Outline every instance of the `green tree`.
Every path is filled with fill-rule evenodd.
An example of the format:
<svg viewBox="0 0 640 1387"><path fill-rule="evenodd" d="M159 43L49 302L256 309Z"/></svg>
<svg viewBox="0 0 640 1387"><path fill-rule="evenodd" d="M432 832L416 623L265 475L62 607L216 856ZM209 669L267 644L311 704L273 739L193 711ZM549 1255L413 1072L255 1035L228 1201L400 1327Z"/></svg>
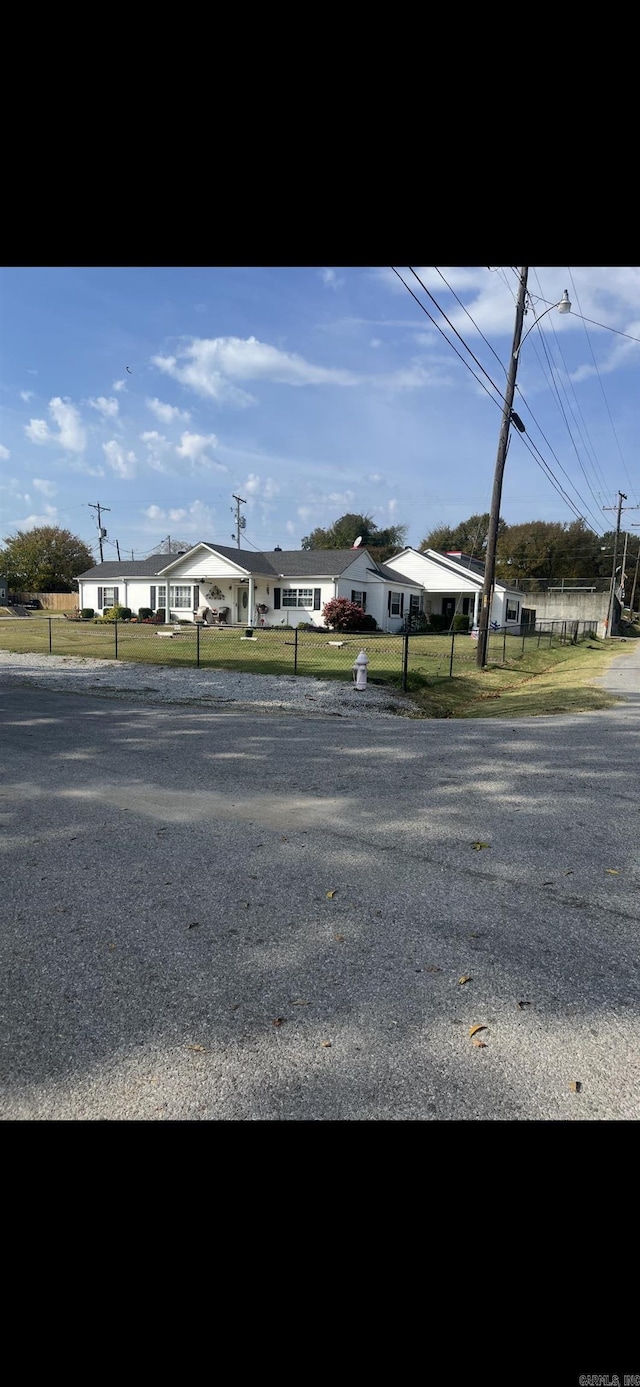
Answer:
<svg viewBox="0 0 640 1387"><path fill-rule="evenodd" d="M462 521L455 527L444 525L435 527L422 542L420 550L432 549L438 552L457 551L482 560L485 554L490 517L488 513L471 515L467 520ZM498 536L502 535L507 528L506 523L501 516L498 526Z"/></svg>
<svg viewBox="0 0 640 1387"><path fill-rule="evenodd" d="M0 568L7 578L9 589L15 591L58 592L70 592L74 590L74 578L82 572L94 566L95 560L91 551L83 541L69 531L55 526L41 526L6 537L0 550Z"/></svg>
<svg viewBox="0 0 640 1387"><path fill-rule="evenodd" d="M362 514L346 513L326 529L318 527L300 541L303 550L329 549L344 549L352 547L355 539L362 536L362 547L368 548L373 555L381 561L404 546L408 526L404 525L389 526L385 528L379 528L371 516Z"/></svg>

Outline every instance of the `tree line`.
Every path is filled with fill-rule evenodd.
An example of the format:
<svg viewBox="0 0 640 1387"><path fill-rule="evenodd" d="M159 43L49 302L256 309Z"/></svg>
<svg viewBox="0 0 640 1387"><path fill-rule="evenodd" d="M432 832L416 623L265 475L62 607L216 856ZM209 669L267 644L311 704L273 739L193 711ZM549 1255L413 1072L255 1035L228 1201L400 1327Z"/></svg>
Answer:
<svg viewBox="0 0 640 1387"><path fill-rule="evenodd" d="M613 529L598 537L581 519L568 523L535 521L510 526L501 517L498 528L496 574L501 581L518 583L556 580L610 578L615 536ZM87 545L70 531L54 526L42 526L6 537L0 550L0 571L11 591L73 592L77 575L93 566L96 560ZM405 546L408 527L405 523L380 528L369 514L346 513L326 528L316 528L301 540L302 550L351 548L358 537L375 559L382 562ZM481 560L485 559L489 514L474 514L454 527L438 525L426 535L419 550L460 552ZM632 581L640 547L640 534L629 531L625 568ZM619 536L617 567L622 565L625 536ZM157 552L173 552L178 540L169 546L165 540Z"/></svg>

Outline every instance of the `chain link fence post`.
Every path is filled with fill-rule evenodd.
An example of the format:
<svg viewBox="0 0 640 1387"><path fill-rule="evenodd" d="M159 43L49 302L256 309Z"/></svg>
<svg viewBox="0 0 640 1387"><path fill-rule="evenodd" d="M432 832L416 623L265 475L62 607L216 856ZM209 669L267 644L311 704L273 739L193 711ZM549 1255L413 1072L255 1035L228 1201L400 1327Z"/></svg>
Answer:
<svg viewBox="0 0 640 1387"><path fill-rule="evenodd" d="M200 668L200 622L196 620L196 668Z"/></svg>
<svg viewBox="0 0 640 1387"><path fill-rule="evenodd" d="M115 659L118 660L118 623L117 618L114 622L115 651Z"/></svg>
<svg viewBox="0 0 640 1387"><path fill-rule="evenodd" d="M506 625L503 630L503 666L506 662Z"/></svg>
<svg viewBox="0 0 640 1387"><path fill-rule="evenodd" d="M298 634L299 636L297 625L294 634L294 673L297 674L298 672Z"/></svg>
<svg viewBox="0 0 640 1387"><path fill-rule="evenodd" d="M52 618L48 618L49 636L49 653L52 654Z"/></svg>
<svg viewBox="0 0 640 1387"><path fill-rule="evenodd" d="M404 636L402 674L402 688L403 692L407 693L408 677L408 665L409 643L409 633L407 632Z"/></svg>
<svg viewBox="0 0 640 1387"><path fill-rule="evenodd" d="M455 631L452 631L451 636L451 649L449 667L449 678L453 677L454 647L455 649Z"/></svg>

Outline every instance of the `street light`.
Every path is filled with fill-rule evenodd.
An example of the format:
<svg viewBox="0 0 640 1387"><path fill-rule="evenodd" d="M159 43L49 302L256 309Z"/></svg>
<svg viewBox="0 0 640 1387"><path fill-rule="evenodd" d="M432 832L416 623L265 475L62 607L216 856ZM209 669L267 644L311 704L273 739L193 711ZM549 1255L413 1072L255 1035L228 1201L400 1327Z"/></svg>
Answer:
<svg viewBox="0 0 640 1387"><path fill-rule="evenodd" d="M528 267L522 267L516 306L516 316L511 354L507 376L506 392L495 468L485 563L485 571L480 610L477 653L477 663L480 668L486 667L490 616L495 582L496 550L503 478L510 428L512 423L523 433L525 428L512 409L515 390L519 353L523 342L542 317L553 308L564 314L572 311L567 289L558 303L552 305L541 314L522 337L522 331L527 289Z"/></svg>

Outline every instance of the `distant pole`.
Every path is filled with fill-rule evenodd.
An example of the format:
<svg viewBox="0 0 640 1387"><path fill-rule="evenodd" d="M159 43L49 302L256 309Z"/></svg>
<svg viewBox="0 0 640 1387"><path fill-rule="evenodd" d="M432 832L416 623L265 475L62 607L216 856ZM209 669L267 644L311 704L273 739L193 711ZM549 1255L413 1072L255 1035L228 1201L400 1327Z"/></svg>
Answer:
<svg viewBox="0 0 640 1387"><path fill-rule="evenodd" d="M635 573L630 602L630 609L633 614L634 604L640 561L640 535L639 537L639 546L636 563ZM633 524L633 528L640 528L640 526Z"/></svg>
<svg viewBox="0 0 640 1387"><path fill-rule="evenodd" d="M617 507L603 507L604 510L617 510L617 518L614 545L612 571L607 618L607 636L611 636L611 628L615 606L615 589L616 563L619 544L619 538L621 526L621 515L623 510L636 510L640 508L637 506L623 507L623 502L628 497L619 490ZM625 545L625 557L626 555L626 543Z"/></svg>
<svg viewBox="0 0 640 1387"><path fill-rule="evenodd" d="M101 521L101 511L110 512L110 508L101 506L100 503L87 503L89 507L97 510L97 523L99 539L99 550L101 564L104 560L103 553L103 546L102 542L103 538L103 531Z"/></svg>
<svg viewBox="0 0 640 1387"><path fill-rule="evenodd" d="M628 542L629 536L628 531L625 531L625 539L621 571L621 583L624 587L625 579L626 560L627 554Z"/></svg>
<svg viewBox="0 0 640 1387"><path fill-rule="evenodd" d="M120 553L119 544L118 540L115 541L117 552L119 562L120 560L121 562L121 557Z"/></svg>
<svg viewBox="0 0 640 1387"><path fill-rule="evenodd" d="M236 502L236 539L238 550L241 546L241 529L244 526L241 524L240 505L247 505L246 501L242 498L234 493L233 498Z"/></svg>
<svg viewBox="0 0 640 1387"><path fill-rule="evenodd" d="M513 341L509 364L503 413L495 469L485 563L485 571L480 610L477 656L477 663L480 668L486 667L489 626L495 581L496 551L503 478L512 419L512 408L514 396L524 315L528 272L528 267L521 267Z"/></svg>

